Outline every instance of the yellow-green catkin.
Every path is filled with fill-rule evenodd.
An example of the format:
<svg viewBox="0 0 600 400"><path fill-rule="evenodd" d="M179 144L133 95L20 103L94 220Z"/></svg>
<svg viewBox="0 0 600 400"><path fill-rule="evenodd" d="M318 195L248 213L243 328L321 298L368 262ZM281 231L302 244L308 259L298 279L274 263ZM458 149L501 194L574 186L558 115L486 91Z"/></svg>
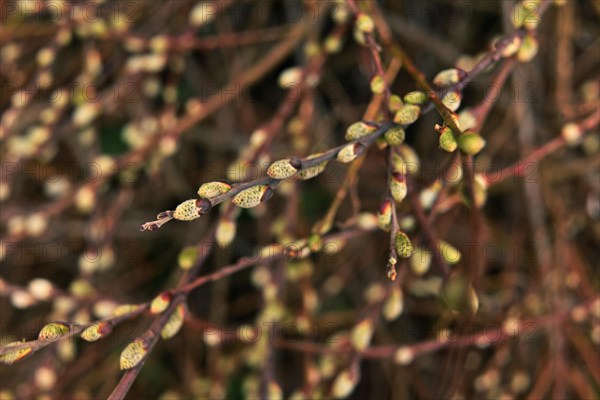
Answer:
<svg viewBox="0 0 600 400"><path fill-rule="evenodd" d="M364 33L372 33L374 30L375 25L373 20L367 14L363 13L358 13L356 18L355 25L358 30Z"/></svg>
<svg viewBox="0 0 600 400"><path fill-rule="evenodd" d="M452 130L450 127L437 125L436 124L435 128L440 135L439 140L439 147L448 152L453 152L458 148L458 144L455 138Z"/></svg>
<svg viewBox="0 0 600 400"><path fill-rule="evenodd" d="M395 245L396 251L399 257L403 258L407 258L411 256L413 251L413 246L408 236L403 231L397 231L395 239Z"/></svg>
<svg viewBox="0 0 600 400"><path fill-rule="evenodd" d="M137 339L132 342L128 344L122 352L120 356L120 370L127 370L132 368L139 364L143 360L147 353L147 347L142 339Z"/></svg>
<svg viewBox="0 0 600 400"><path fill-rule="evenodd" d="M406 125L414 123L418 119L420 115L420 108L418 105L410 104L406 104L396 112L394 118L394 122L401 125Z"/></svg>
<svg viewBox="0 0 600 400"><path fill-rule="evenodd" d="M293 176L297 173L301 166L301 162L297 159L288 158L288 159L279 160L272 163L269 167L267 171L268 176L274 179L283 180Z"/></svg>
<svg viewBox="0 0 600 400"><path fill-rule="evenodd" d="M242 208L250 208L255 207L261 203L261 202L266 201L271 197L273 192L269 185L257 185L244 190L243 190L236 195L233 199L233 203Z"/></svg>
<svg viewBox="0 0 600 400"><path fill-rule="evenodd" d="M322 173L328 164L329 161L323 161L315 166L303 169L298 172L297 176L302 180L306 180L311 179ZM305 159L308 160L313 159L321 155L321 153L317 153L309 156Z"/></svg>
<svg viewBox="0 0 600 400"><path fill-rule="evenodd" d="M421 105L427 102L428 101L428 97L426 93L421 91L413 91L406 93L403 98L404 102L410 104L417 105Z"/></svg>
<svg viewBox="0 0 600 400"><path fill-rule="evenodd" d="M406 178L404 174L398 173L396 172L392 174L390 181L390 191L392 196L397 203L401 203L407 195L407 187Z"/></svg>
<svg viewBox="0 0 600 400"><path fill-rule="evenodd" d="M204 198L211 199L220 195L227 193L231 189L231 185L229 183L221 181L215 181L211 182L208 182L204 184L199 188L198 193L199 196Z"/></svg>
<svg viewBox="0 0 600 400"><path fill-rule="evenodd" d="M345 135L345 139L349 141L359 139L372 133L376 131L377 125L361 121L357 121L359 122L354 123L348 127Z"/></svg>
<svg viewBox="0 0 600 400"><path fill-rule="evenodd" d="M467 131L461 135L458 139L458 145L463 152L469 155L475 155L479 153L485 146L486 142L478 133L471 131Z"/></svg>
<svg viewBox="0 0 600 400"><path fill-rule="evenodd" d="M377 94L382 94L385 90L386 89L386 85L385 81L382 76L378 75L376 75L371 79L370 84L370 88L372 93Z"/></svg>
<svg viewBox="0 0 600 400"><path fill-rule="evenodd" d="M43 341L54 341L60 339L60 337L69 332L69 325L62 323L58 322L54 322L45 325L40 331L38 335L38 340Z"/></svg>
<svg viewBox="0 0 600 400"><path fill-rule="evenodd" d="M159 314L166 310L170 304L172 299L172 295L169 291L165 291L156 296L152 301L150 305L150 312L153 314Z"/></svg>
<svg viewBox="0 0 600 400"><path fill-rule="evenodd" d="M397 95L393 94L394 95L390 95L388 102L388 108L391 112L395 113L397 111L403 106L403 102L401 98Z"/></svg>
<svg viewBox="0 0 600 400"><path fill-rule="evenodd" d="M81 338L89 342L93 342L98 340L107 335L112 331L112 327L110 323L106 321L102 321L93 324L85 329L80 335Z"/></svg>
<svg viewBox="0 0 600 400"><path fill-rule="evenodd" d="M393 206L390 200L385 200L379 207L377 215L377 223L380 229L385 231L389 231L391 225L392 217L392 208Z"/></svg>
<svg viewBox="0 0 600 400"><path fill-rule="evenodd" d="M359 143L352 143L347 145L340 150L337 155L337 160L342 163L349 163L353 161L361 154L365 147L365 146Z"/></svg>
<svg viewBox="0 0 600 400"><path fill-rule="evenodd" d="M447 69L439 72L432 80L433 84L439 87L446 87L458 83L466 75L464 71L456 68L450 68L452 69Z"/></svg>
<svg viewBox="0 0 600 400"><path fill-rule="evenodd" d="M404 129L400 126L393 126L384 133L384 140L391 146L395 146L399 145L403 143L405 139L405 133Z"/></svg>
<svg viewBox="0 0 600 400"><path fill-rule="evenodd" d="M191 199L185 201L178 205L173 213L173 217L178 220L187 221L194 220L198 218L202 215L203 207L210 208L210 202L206 199Z"/></svg>

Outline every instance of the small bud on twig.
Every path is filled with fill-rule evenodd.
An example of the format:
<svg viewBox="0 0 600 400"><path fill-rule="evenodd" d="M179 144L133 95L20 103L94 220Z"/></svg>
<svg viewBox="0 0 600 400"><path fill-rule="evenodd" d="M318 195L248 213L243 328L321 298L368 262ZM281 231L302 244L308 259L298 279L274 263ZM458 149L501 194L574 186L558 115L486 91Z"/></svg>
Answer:
<svg viewBox="0 0 600 400"><path fill-rule="evenodd" d="M407 195L407 188L406 177L400 173L394 172L391 177L390 184L390 191L394 199L397 203L401 203Z"/></svg>
<svg viewBox="0 0 600 400"><path fill-rule="evenodd" d="M364 150L365 146L360 143L351 143L344 147L338 152L337 156L337 160L342 163L349 163L355 160Z"/></svg>
<svg viewBox="0 0 600 400"><path fill-rule="evenodd" d="M212 182L208 182L204 184L200 187L198 191L198 195L202 198L211 199L227 192L231 189L231 185L229 183L221 181L214 181Z"/></svg>
<svg viewBox="0 0 600 400"><path fill-rule="evenodd" d="M401 125L408 125L413 123L419 118L420 114L420 107L417 105L410 104L406 104L396 112L394 118L394 122Z"/></svg>
<svg viewBox="0 0 600 400"><path fill-rule="evenodd" d="M233 203L242 208L250 208L255 207L262 202L267 201L272 197L273 192L269 185L256 185L240 192L232 199Z"/></svg>
<svg viewBox="0 0 600 400"><path fill-rule="evenodd" d="M411 242L408 236L402 231L398 231L395 238L395 246L397 253L399 257L406 258L410 257L413 251L413 247Z"/></svg>
<svg viewBox="0 0 600 400"><path fill-rule="evenodd" d="M377 125L368 123L366 122L360 121L353 124L348 127L345 135L345 139L349 141L353 141L354 140L359 139L372 133L377 129Z"/></svg>
<svg viewBox="0 0 600 400"><path fill-rule="evenodd" d="M458 144L462 151L467 154L472 156L478 154L482 150L485 145L486 141L478 134L472 131L467 131L458 138Z"/></svg>
<svg viewBox="0 0 600 400"><path fill-rule="evenodd" d="M267 171L268 176L274 179L283 180L293 176L293 175L297 173L301 166L301 162L297 159L288 158L288 159L279 160L272 163L269 167Z"/></svg>

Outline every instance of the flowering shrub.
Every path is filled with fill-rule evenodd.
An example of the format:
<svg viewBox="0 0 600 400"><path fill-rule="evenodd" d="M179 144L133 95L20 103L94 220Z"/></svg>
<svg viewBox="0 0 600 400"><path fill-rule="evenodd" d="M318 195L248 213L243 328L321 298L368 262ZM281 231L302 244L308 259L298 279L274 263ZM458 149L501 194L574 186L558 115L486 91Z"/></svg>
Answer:
<svg viewBox="0 0 600 400"><path fill-rule="evenodd" d="M594 269L599 239L600 194L598 162L600 113L596 27L590 14L600 11L597 4L546 0L507 2L383 2L348 0L282 2L184 1L46 2L35 0L2 4L1 221L1 398L329 398L592 398L600 394L597 353L600 342L600 304L598 271Z"/></svg>

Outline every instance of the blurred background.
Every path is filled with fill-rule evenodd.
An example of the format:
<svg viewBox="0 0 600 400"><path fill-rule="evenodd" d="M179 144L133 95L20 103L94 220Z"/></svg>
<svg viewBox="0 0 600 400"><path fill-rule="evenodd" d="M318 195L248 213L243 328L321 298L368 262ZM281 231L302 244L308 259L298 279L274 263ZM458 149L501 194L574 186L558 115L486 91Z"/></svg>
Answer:
<svg viewBox="0 0 600 400"><path fill-rule="evenodd" d="M287 256L221 277L190 292L182 330L170 340L159 340L128 394L128 398L392 398L396 399L473 398L600 398L600 317L598 256L600 204L598 121L576 146L558 147L545 158L528 162L522 172L490 184L482 207L470 207L452 155L441 150L433 126L442 119L431 111L406 130L406 142L421 161L413 182L423 204L439 195L435 211L426 213L436 234L463 255L445 278L427 253L425 238L409 201L397 208L401 226L412 238L420 256L398 263L399 279L392 283L386 276L390 235L371 226L387 187L385 152L373 146L357 167L333 162L313 180L284 182L269 202L241 212L226 201L206 216L190 222L172 221L157 230L141 232L139 226L196 195L199 185L212 180L244 181L264 176L269 162L290 156L304 157L342 144L347 126L361 119L374 100L368 83L374 73L370 50L355 39L354 6L371 16L380 28L384 20L391 36L429 80L441 70L457 66L468 72L495 39L512 31L513 1L223 1L61 1L1 1L0 54L0 157L0 311L2 344L34 339L47 322L64 321L80 324L109 318L121 304L146 304L162 291L175 288L192 261L206 257L194 274L209 275L272 243L286 244L310 236L314 226L330 217L332 242L302 260ZM475 160L475 172L493 172L509 167L557 137L566 123L577 123L598 112L600 49L600 3L595 0L554 1L534 34L540 49L531 62L514 65L502 86L497 84L498 65L483 71L465 90L459 113L487 103L491 108L480 131L488 145ZM120 381L119 354L128 343L143 334L157 317L145 312L122 322L104 339L91 344L74 336L45 347L13 365L0 365L0 398L106 398ZM383 44L380 54L393 93L401 95L419 87ZM468 281L475 259L479 266L476 281Z"/></svg>

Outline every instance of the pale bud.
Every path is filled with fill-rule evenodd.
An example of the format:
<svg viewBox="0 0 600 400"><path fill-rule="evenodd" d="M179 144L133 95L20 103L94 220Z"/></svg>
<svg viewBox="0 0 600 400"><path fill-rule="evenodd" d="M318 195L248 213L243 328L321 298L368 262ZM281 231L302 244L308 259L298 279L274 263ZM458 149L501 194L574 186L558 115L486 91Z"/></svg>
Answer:
<svg viewBox="0 0 600 400"><path fill-rule="evenodd" d="M397 95L390 95L388 102L388 108L393 114L397 111L404 105L402 99Z"/></svg>
<svg viewBox="0 0 600 400"><path fill-rule="evenodd" d="M137 339L132 342L128 344L122 352L120 356L120 370L127 370L132 368L136 366L143 360L147 353L148 349L146 343L141 339Z"/></svg>
<svg viewBox="0 0 600 400"><path fill-rule="evenodd" d="M394 126L386 131L384 135L385 141L391 146L395 146L399 145L403 143L405 139L405 133L404 129L400 126Z"/></svg>
<svg viewBox="0 0 600 400"><path fill-rule="evenodd" d="M54 288L51 282L45 279L41 278L37 278L30 281L28 285L28 291L35 299L40 300L46 300L50 299L54 291Z"/></svg>
<svg viewBox="0 0 600 400"><path fill-rule="evenodd" d="M55 60L56 52L52 47L46 47L41 49L40 49L37 54L36 59L37 62L40 67L46 67L52 63Z"/></svg>
<svg viewBox="0 0 600 400"><path fill-rule="evenodd" d="M509 43L508 42L502 51L502 56L506 58L513 56L518 51L521 46L522 41L520 37L518 36L514 36Z"/></svg>
<svg viewBox="0 0 600 400"><path fill-rule="evenodd" d="M212 182L208 182L204 184L200 187L198 191L198 195L203 198L211 199L226 193L231 189L231 185L229 183L221 181L214 181Z"/></svg>
<svg viewBox="0 0 600 400"><path fill-rule="evenodd" d="M455 68L445 70L441 71L432 79L433 84L439 87L445 87L456 84L462 80L466 75L465 71Z"/></svg>
<svg viewBox="0 0 600 400"><path fill-rule="evenodd" d="M102 321L93 324L86 328L79 336L86 341L90 342L94 342L108 335L112 331L112 327L110 323L106 321Z"/></svg>
<svg viewBox="0 0 600 400"><path fill-rule="evenodd" d="M390 183L390 191L392 196L397 203L401 203L407 195L407 187L406 178L403 174L394 172L391 176Z"/></svg>
<svg viewBox="0 0 600 400"><path fill-rule="evenodd" d="M359 139L372 133L376 131L377 125L370 123L360 121L353 124L348 127L345 135L345 139L349 141Z"/></svg>
<svg viewBox="0 0 600 400"><path fill-rule="evenodd" d="M7 352L7 353L0 355L0 363L2 363L10 365L24 358L33 352L31 347L26 347L16 350ZM9 347L22 344L22 342L16 342L10 343L4 346L4 349L11 348Z"/></svg>
<svg viewBox="0 0 600 400"><path fill-rule="evenodd" d="M360 143L352 143L347 145L340 150L337 155L337 160L342 163L349 163L355 160L364 150L365 146Z"/></svg>
<svg viewBox="0 0 600 400"><path fill-rule="evenodd" d="M323 172L327 165L329 161L324 161L315 166L304 169L298 171L297 176L302 180L306 180L311 179ZM306 160L309 160L317 157L321 155L321 153L317 153L307 157Z"/></svg>
<svg viewBox="0 0 600 400"><path fill-rule="evenodd" d="M406 168L406 174L415 174L419 171L420 165L420 161L419 157L412 147L405 144L399 146L398 150L401 156L401 157L405 164Z"/></svg>
<svg viewBox="0 0 600 400"><path fill-rule="evenodd" d="M47 217L42 213L35 213L27 218L25 222L25 229L28 235L32 237L38 237L46 231L48 224Z"/></svg>
<svg viewBox="0 0 600 400"><path fill-rule="evenodd" d="M150 305L150 312L154 314L159 314L166 310L169 306L172 300L172 295L170 291L166 291L161 293L153 299Z"/></svg>
<svg viewBox="0 0 600 400"><path fill-rule="evenodd" d="M397 364L402 365L409 365L414 359L414 351L408 347L404 346L397 349L394 355L394 360Z"/></svg>
<svg viewBox="0 0 600 400"><path fill-rule="evenodd" d="M413 247L411 242L408 236L402 231L398 231L395 238L395 245L396 251L399 257L406 258L410 257L413 251Z"/></svg>
<svg viewBox="0 0 600 400"><path fill-rule="evenodd" d="M339 373L334 382L332 389L332 393L335 398L345 398L349 396L352 392L357 384L359 379L359 373L358 369L354 368L349 370L345 370Z"/></svg>
<svg viewBox="0 0 600 400"><path fill-rule="evenodd" d="M202 1L192 8L190 13L189 20L190 24L194 27L199 27L214 20L217 14L217 4L214 2L208 2Z"/></svg>
<svg viewBox="0 0 600 400"><path fill-rule="evenodd" d="M529 34L523 38L523 41L517 53L517 58L519 61L524 63L529 62L538 54L539 45L538 41L533 35Z"/></svg>
<svg viewBox="0 0 600 400"><path fill-rule="evenodd" d="M47 391L55 385L57 378L56 372L48 366L44 365L37 368L35 372L35 383L37 387L43 391Z"/></svg>
<svg viewBox="0 0 600 400"><path fill-rule="evenodd" d="M431 208L435 202L442 188L442 184L441 184L440 180L435 180L431 185L421 191L419 195L419 200L422 207L427 210Z"/></svg>
<svg viewBox="0 0 600 400"><path fill-rule="evenodd" d="M442 103L449 109L454 112L455 111L459 108L461 103L462 97L461 93L457 91L451 91L445 95L442 100Z"/></svg>
<svg viewBox="0 0 600 400"><path fill-rule="evenodd" d="M173 213L173 217L178 220L187 221L195 220L201 216L208 213L212 207L211 202L207 199L202 198L198 199L191 199L184 202L178 205Z"/></svg>
<svg viewBox="0 0 600 400"><path fill-rule="evenodd" d="M399 317L403 311L404 301L403 293L400 287L396 286L392 288L392 289L383 306L383 312L384 318L388 321L392 321Z"/></svg>
<svg viewBox="0 0 600 400"><path fill-rule="evenodd" d="M97 116L100 110L100 103L83 103L76 108L73 117L73 122L76 127L82 127L90 124Z"/></svg>
<svg viewBox="0 0 600 400"><path fill-rule="evenodd" d="M256 185L240 192L232 199L233 203L242 208L250 208L255 207L261 203L267 201L272 197L273 191L269 185Z"/></svg>
<svg viewBox="0 0 600 400"><path fill-rule="evenodd" d="M439 142L439 147L448 152L453 152L457 149L458 145L451 128L446 126L441 126L436 124L435 129L440 133Z"/></svg>
<svg viewBox="0 0 600 400"><path fill-rule="evenodd" d="M15 308L20 309L24 309L29 307L36 303L35 299L29 292L22 290L15 290L10 295L10 299L11 303Z"/></svg>
<svg viewBox="0 0 600 400"><path fill-rule="evenodd" d="M374 29L375 25L373 20L367 14L363 13L358 13L356 19L355 24L357 29L360 31L364 33L372 33Z"/></svg>
<svg viewBox="0 0 600 400"><path fill-rule="evenodd" d="M46 325L41 329L38 335L38 340L43 341L55 341L59 339L64 335L69 332L69 325L62 323L58 322L54 322Z"/></svg>
<svg viewBox="0 0 600 400"><path fill-rule="evenodd" d="M161 331L161 337L165 340L170 338L176 335L179 331L183 325L184 320L185 316L185 308L183 304L180 304L171 315L164 326Z"/></svg>
<svg viewBox="0 0 600 400"><path fill-rule="evenodd" d="M421 109L418 105L410 104L405 104L395 113L394 118L394 122L400 125L408 125L413 123L419 118Z"/></svg>
<svg viewBox="0 0 600 400"><path fill-rule="evenodd" d="M285 159L276 161L272 163L269 167L267 171L268 176L274 179L282 180L286 179L295 175L301 167L301 162L297 159L294 158L290 159Z"/></svg>
<svg viewBox="0 0 600 400"><path fill-rule="evenodd" d="M184 248L179 254L178 257L178 264L180 268L184 270L188 270L193 267L198 257L198 248L194 246Z"/></svg>
<svg viewBox="0 0 600 400"><path fill-rule="evenodd" d="M431 263L432 257L431 253L427 250L421 247L416 247L410 259L410 265L412 270L416 275L421 276L425 274L429 270Z"/></svg>
<svg viewBox="0 0 600 400"><path fill-rule="evenodd" d="M406 93L403 98L404 102L410 104L417 105L421 105L426 103L429 99L426 93L421 91L412 91L407 93Z"/></svg>
<svg viewBox="0 0 600 400"><path fill-rule="evenodd" d="M372 93L377 94L381 94L385 91L386 87L386 84L383 78L379 75L376 75L371 79L370 84L370 88Z"/></svg>
<svg viewBox="0 0 600 400"><path fill-rule="evenodd" d="M389 231L391 223L392 217L392 209L393 205L389 200L385 200L379 207L377 217L377 223L380 229L385 231Z"/></svg>
<svg viewBox="0 0 600 400"><path fill-rule="evenodd" d="M83 213L87 213L91 211L95 206L96 194L93 188L89 185L84 185L79 189L75 195L75 204L78 210Z"/></svg>
<svg viewBox="0 0 600 400"><path fill-rule="evenodd" d="M583 135L582 129L577 124L573 123L568 123L564 125L561 131L561 136L569 146L575 146L579 144Z"/></svg>
<svg viewBox="0 0 600 400"><path fill-rule="evenodd" d="M453 246L446 242L441 239L438 243L440 253L446 262L452 265L457 263L461 260L461 255L460 251Z"/></svg>
<svg viewBox="0 0 600 400"><path fill-rule="evenodd" d="M354 348L360 351L365 350L369 346L373 334L374 326L373 321L367 318L358 323L353 329L351 333L351 342Z"/></svg>
<svg viewBox="0 0 600 400"><path fill-rule="evenodd" d="M278 82L279 88L286 89L292 86L300 84L302 80L303 72L302 68L298 67L295 67L286 69L279 75Z"/></svg>
<svg viewBox="0 0 600 400"><path fill-rule="evenodd" d="M226 218L221 218L218 223L215 234L215 238L218 245L222 248L229 246L235 237L236 233L236 222Z"/></svg>
<svg viewBox="0 0 600 400"><path fill-rule="evenodd" d="M479 134L472 131L468 131L460 135L458 139L458 144L462 151L467 154L473 156L477 154L482 150L486 143L486 142Z"/></svg>
<svg viewBox="0 0 600 400"><path fill-rule="evenodd" d="M378 225L378 218L373 214L366 212L358 215L357 222L357 227L364 230L371 230L377 227Z"/></svg>

